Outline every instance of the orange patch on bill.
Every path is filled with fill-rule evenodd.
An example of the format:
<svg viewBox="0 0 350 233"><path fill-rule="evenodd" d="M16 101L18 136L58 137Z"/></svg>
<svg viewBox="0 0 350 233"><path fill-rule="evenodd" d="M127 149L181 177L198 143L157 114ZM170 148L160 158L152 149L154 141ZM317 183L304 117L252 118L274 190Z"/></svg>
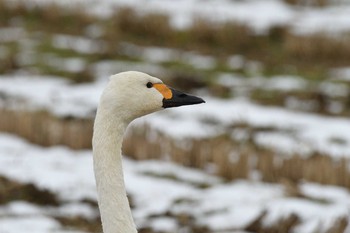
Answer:
<svg viewBox="0 0 350 233"><path fill-rule="evenodd" d="M161 83L159 85L158 83L153 85L154 87L155 88L162 94L165 99L171 99L172 97L172 92L166 85Z"/></svg>

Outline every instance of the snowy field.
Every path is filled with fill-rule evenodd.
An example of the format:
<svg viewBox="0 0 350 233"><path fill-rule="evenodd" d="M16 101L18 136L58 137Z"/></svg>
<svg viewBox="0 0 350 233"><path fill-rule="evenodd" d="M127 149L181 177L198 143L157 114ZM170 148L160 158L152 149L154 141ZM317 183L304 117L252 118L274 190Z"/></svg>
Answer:
<svg viewBox="0 0 350 233"><path fill-rule="evenodd" d="M182 167L168 162L152 161L135 161L125 158L124 162L127 190L132 199L134 217L139 228L150 228L156 232L182 232L178 229L190 229L181 223L179 216L192 216L192 226L203 227L209 232L241 232L250 230L254 222L258 221L266 227L275 225L291 216L297 216L298 222L292 231L296 233L325 232L335 226L342 219L348 220L350 205L350 193L343 188L300 182L297 186L298 194L291 192L285 184L269 184L256 181L242 180L227 182L218 177L212 176L197 170ZM322 116L314 114L295 112L284 108L259 106L246 99L225 100L206 96L207 103L196 108L179 108L156 113L135 121L131 127L142 127L145 123L175 139L192 138L209 138L223 133L233 124L243 121L249 125L259 127L274 127L281 131L263 132L256 136L256 142L264 146L276 149L287 154L294 151L307 156L311 151L318 150L336 158L349 156L350 132L350 122L347 118ZM60 202L59 206L46 207L19 200L10 202L0 208L0 232L8 233L23 232L23 229L29 229L33 232L81 232L65 226L58 220L60 216L80 217L84 219L98 219L97 207L89 205L83 200L96 200L95 187L92 169L91 151L74 151L64 147L43 148L26 142L12 135L0 134L0 175L22 183L31 183L41 189L47 189L56 195ZM84 84L72 84L61 79L50 77L26 77L18 76L4 76L0 78L1 107L35 111L45 109L58 116L93 117L101 93L108 79L100 79L94 83ZM346 143L334 143L331 139L335 137L342 138ZM241 138L242 132L233 131L231 136ZM206 119L212 119L216 124L209 123ZM278 88L285 88L282 83Z"/></svg>
<svg viewBox="0 0 350 233"><path fill-rule="evenodd" d="M103 17L107 17L117 8L121 6L128 6L139 11L140 13L159 12L168 14L171 18L172 25L179 28L187 27L191 24L194 17L202 18L212 20L215 22L223 22L232 20L244 23L252 27L258 33L265 33L267 29L273 26L283 25L290 26L294 29L295 33L302 34L306 34L318 32L341 33L350 30L350 19L348 16L350 9L350 5L348 0L335 1L329 6L322 8L290 6L280 0L268 0L264 1L254 0L237 1L225 0L212 0L208 1L188 0L180 0L176 1L166 0L154 0L150 1L140 0L134 0L130 1L126 0L105 0L101 1L91 0L62 1L54 0L32 0L28 1L16 0L25 2L29 5L34 3L45 4L52 2L60 4L69 5L81 4L87 6L88 10Z"/></svg>
<svg viewBox="0 0 350 233"><path fill-rule="evenodd" d="M254 127L264 127L278 129L275 131L258 133L254 139L257 144L288 154L298 153L306 156L316 151L338 158L350 156L350 134L350 120L345 117L336 117L322 116L315 114L297 112L283 108L257 105L244 98L237 98L233 100L224 100L208 96L203 96L207 103L193 108L189 107L167 110L138 119L133 123L133 127L147 123L153 128L175 139L192 138L208 138L225 133L230 133L232 138L245 138L244 132L236 131L227 131L235 124L244 123ZM7 108L12 108L32 110L46 110L60 117L71 116L92 118L97 107L100 95L107 82L108 78L87 84L77 84L73 85L61 79L46 77L1 76L0 81L0 92L4 98L0 102L0 106ZM269 79L259 81L260 86L265 85L272 89ZM282 79L291 89L290 79ZM281 81L275 88L285 88ZM341 140L343 143L337 143L336 139Z"/></svg>
<svg viewBox="0 0 350 233"><path fill-rule="evenodd" d="M301 198L290 196L283 185L240 180L228 183L217 177L210 176L198 170L185 168L171 163L155 161L134 161L124 158L124 167L127 190L132 200L134 217L139 228L149 227L160 232L179 232L179 220L175 217L184 214L194 217L194 225L209 227L210 232L236 232L245 230L256 220L262 216L262 224L267 226L275 224L282 219L295 214L300 218L300 222L294 230L295 233L323 232L332 227L335 222L341 218L348 219L350 206L350 193L345 189L308 183L299 184ZM18 233L27 231L39 233L50 232L78 232L64 227L55 219L60 216L78 216L88 219L94 219L98 214L96 207L86 204L83 200L95 200L95 187L92 169L92 160L91 151L73 151L64 147L43 148L28 143L12 135L0 134L0 175L24 183L32 183L39 188L48 190L55 194L60 201L61 205L52 207L41 206L21 201L14 201L0 207L0 233ZM163 216L167 211L169 216Z"/></svg>
<svg viewBox="0 0 350 233"><path fill-rule="evenodd" d="M82 35L70 34L57 28L46 35L45 28L38 27L31 31L30 24L26 25L17 17L10 17L9 24L0 28L0 59L7 59L0 66L0 110L48 112L61 121L73 119L93 119L102 92L111 74L129 70L137 70L152 74L163 79L165 83L177 82L172 79L179 70L188 75L187 81L199 77L200 87L185 86L189 91L205 99L205 104L166 110L135 120L130 127L130 132L149 127L150 131L163 135L181 147L183 141L209 140L223 136L233 143L252 146L254 155L266 148L274 152L273 163L278 167L281 160L300 156L300 164L316 155L333 158L329 161L322 160L317 164L330 163L331 168L350 167L350 121L348 114L350 91L350 64L339 62L337 66L326 66L322 77L317 78L296 72L278 74L266 72L264 61L254 60L243 53L228 53L222 57L188 48L152 46L140 43L136 40L116 42L115 48L101 34L109 35L101 25L93 23L85 28ZM302 179L279 177L272 183L263 182L258 170L252 170L247 179L227 180L209 173L217 169L209 163L207 172L166 161L134 161L126 154L123 160L127 190L136 223L141 233L221 233L288 232L282 227L287 226L291 233L350 233L350 191L345 188L307 182ZM64 146L43 147L33 144L18 136L0 132L0 233L77 233L100 232L100 226L92 164L91 150L74 150ZM294 35L308 36L319 33L338 39L350 32L350 0L335 0L322 7L291 5L281 0L179 0L175 1L167 0L78 0L74 1L60 0L10 0L27 4L30 8L35 4L55 3L74 7L80 3L87 11L106 19L121 6L129 6L141 15L156 12L169 14L171 26L181 29L191 27L193 20L198 18L219 23L230 21L238 22L250 27L254 35L270 37L270 29L276 26L286 27ZM71 78L89 73L92 78L78 81ZM110 48L117 49L115 57L107 57ZM45 203L36 200L48 195L51 202ZM272 93L272 104L262 99ZM330 168L324 175L330 177L328 181L337 176L332 176ZM152 141L152 132L146 140ZM341 182L349 177L340 177ZM341 160L348 164L338 164Z"/></svg>

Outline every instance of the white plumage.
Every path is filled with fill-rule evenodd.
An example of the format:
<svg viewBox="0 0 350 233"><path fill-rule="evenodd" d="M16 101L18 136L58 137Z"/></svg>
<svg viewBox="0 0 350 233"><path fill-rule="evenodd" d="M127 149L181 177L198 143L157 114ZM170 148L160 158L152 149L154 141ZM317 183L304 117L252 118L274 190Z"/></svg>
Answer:
<svg viewBox="0 0 350 233"><path fill-rule="evenodd" d="M203 103L204 101L197 97L188 95L170 88L164 85L161 80L140 72L131 71L121 73L111 76L110 80L101 97L95 120L93 139L93 149L94 169L98 196L98 200L103 228L104 233L136 233L137 231L133 220L126 193L123 175L121 150L123 135L129 123L136 118L169 107L174 107L193 104Z"/></svg>

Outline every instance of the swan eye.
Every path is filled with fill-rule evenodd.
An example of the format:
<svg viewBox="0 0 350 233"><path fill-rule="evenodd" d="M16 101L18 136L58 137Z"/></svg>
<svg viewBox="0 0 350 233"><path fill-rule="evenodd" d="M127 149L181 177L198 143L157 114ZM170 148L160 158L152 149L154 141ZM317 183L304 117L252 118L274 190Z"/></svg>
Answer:
<svg viewBox="0 0 350 233"><path fill-rule="evenodd" d="M152 88L153 87L153 83L149 82L146 84L147 88Z"/></svg>

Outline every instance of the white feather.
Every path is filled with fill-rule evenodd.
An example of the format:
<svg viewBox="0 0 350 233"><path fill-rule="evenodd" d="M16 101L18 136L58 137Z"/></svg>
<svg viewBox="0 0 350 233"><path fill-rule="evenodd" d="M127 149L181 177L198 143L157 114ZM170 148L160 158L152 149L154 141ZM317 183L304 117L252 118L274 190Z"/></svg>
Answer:
<svg viewBox="0 0 350 233"><path fill-rule="evenodd" d="M104 233L136 233L137 231L132 216L128 201L124 182L121 155L121 150L123 135L129 123L136 118L162 109L162 104L163 96L154 88L147 88L147 82L158 83L163 83L158 79L143 73L131 71L111 76L110 80L101 97L95 120L93 139L93 148L94 170L98 195L98 199L103 229Z"/></svg>

